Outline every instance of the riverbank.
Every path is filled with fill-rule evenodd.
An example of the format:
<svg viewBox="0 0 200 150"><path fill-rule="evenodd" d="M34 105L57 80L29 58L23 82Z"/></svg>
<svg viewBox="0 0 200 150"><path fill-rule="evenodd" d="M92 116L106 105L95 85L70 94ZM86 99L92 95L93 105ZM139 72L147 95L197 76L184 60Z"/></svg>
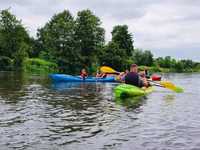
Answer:
<svg viewBox="0 0 200 150"><path fill-rule="evenodd" d="M175 68L167 68L152 66L151 67L147 66L149 67L145 66L139 66L139 69L144 70L146 67L148 70L151 74L156 72L157 73L200 73L200 69L198 68L197 68L191 69L193 68L189 69L184 69L180 71L176 71L178 70Z"/></svg>
<svg viewBox="0 0 200 150"><path fill-rule="evenodd" d="M58 73L62 73L71 74L68 72L63 72L62 69L60 69L56 63L44 60L45 59L37 58L27 58L23 61L22 68L19 69L24 72L40 74ZM150 74L157 73L189 73L200 72L200 68L199 67L193 68L183 68L179 69L175 68L167 68L161 67L157 65L158 66L153 65L155 66L139 66L140 71L141 70L148 69L148 70ZM7 63L10 65L7 65L3 71L11 71L18 70L18 68L15 68L12 62L14 61L10 60L11 63ZM90 71L91 70L93 71L88 73L93 74L98 70L98 66L100 66L101 65L96 65L95 68L93 65L92 69L90 68L86 68ZM123 71L129 68L124 68L124 70L119 70L116 68L112 68L118 71ZM77 67L76 71L77 70L81 70L82 69Z"/></svg>
<svg viewBox="0 0 200 150"><path fill-rule="evenodd" d="M24 60L24 65L23 69L25 72L42 73L40 74L53 73L59 73L60 72L57 64L52 62L46 61L42 59L36 58L31 58ZM178 72L176 68L165 68L157 66L139 66L140 71L141 70L144 70L146 68L149 70L150 74L157 73L187 73L200 72L200 70L199 68L189 69L184 69ZM94 69L94 72L89 73L91 74L97 71L99 69L97 68L92 68L93 71ZM118 70L117 68L113 68L116 69L117 71L121 71L123 70ZM90 70L92 70L91 69L87 69ZM66 71L65 73L67 73Z"/></svg>

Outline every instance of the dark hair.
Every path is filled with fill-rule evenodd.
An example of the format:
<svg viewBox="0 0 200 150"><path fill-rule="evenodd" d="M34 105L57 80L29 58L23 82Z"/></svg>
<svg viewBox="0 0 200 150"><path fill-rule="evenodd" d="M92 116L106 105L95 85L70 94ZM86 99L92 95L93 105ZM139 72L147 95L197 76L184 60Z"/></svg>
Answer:
<svg viewBox="0 0 200 150"><path fill-rule="evenodd" d="M131 67L137 67L137 64L132 64Z"/></svg>

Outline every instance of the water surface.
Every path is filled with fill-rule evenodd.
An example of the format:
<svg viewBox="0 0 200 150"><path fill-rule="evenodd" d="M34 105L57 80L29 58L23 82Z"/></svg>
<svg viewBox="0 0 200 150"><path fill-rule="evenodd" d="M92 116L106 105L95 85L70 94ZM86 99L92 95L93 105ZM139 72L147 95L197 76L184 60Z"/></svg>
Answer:
<svg viewBox="0 0 200 150"><path fill-rule="evenodd" d="M85 149L89 150L98 149L143 150L158 150L162 149L173 150L191 150L200 149L200 74L165 74L163 77L185 88L185 93L178 94L166 89L155 87L155 92L141 99L140 103L136 105L131 99L122 101L116 101L113 95L113 88L118 84L108 83L95 83L85 84L81 83L57 84L53 84L44 76L28 75L12 72L0 72L0 149L50 149L54 150L59 149L70 149L81 150Z"/></svg>

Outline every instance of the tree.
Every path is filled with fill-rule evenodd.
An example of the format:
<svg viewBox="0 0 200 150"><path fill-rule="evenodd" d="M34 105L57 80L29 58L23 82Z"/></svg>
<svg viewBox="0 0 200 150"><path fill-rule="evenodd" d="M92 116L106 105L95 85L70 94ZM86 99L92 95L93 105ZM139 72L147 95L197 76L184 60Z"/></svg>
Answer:
<svg viewBox="0 0 200 150"><path fill-rule="evenodd" d="M166 68L170 68L174 65L171 63L177 63L173 60L175 59L173 59L169 56L167 56L164 58L160 57L155 60L157 64L161 67Z"/></svg>
<svg viewBox="0 0 200 150"><path fill-rule="evenodd" d="M39 40L38 39L30 38L30 43L31 47L28 53L30 58L38 58L42 50L44 50L43 47L43 46Z"/></svg>
<svg viewBox="0 0 200 150"><path fill-rule="evenodd" d="M182 63L179 61L175 64L175 71L178 72L183 72L184 71L184 67Z"/></svg>
<svg viewBox="0 0 200 150"><path fill-rule="evenodd" d="M127 61L128 61L125 56L126 56L126 54L124 50L125 49L120 49L118 44L114 42L109 42L104 48L102 52L102 55L100 57L100 65L104 65L109 66L116 69L117 70L123 70L128 67L127 65Z"/></svg>
<svg viewBox="0 0 200 150"><path fill-rule="evenodd" d="M143 51L139 49L135 49L133 55L133 60L136 64L141 65L148 66L152 66L153 64L153 60L154 62L153 58L153 54L149 51L147 50Z"/></svg>
<svg viewBox="0 0 200 150"><path fill-rule="evenodd" d="M28 53L27 52L29 49L29 45L24 42L22 42L20 46L18 51L15 53L14 58L14 66L17 67L22 67L23 66L24 58L28 57Z"/></svg>
<svg viewBox="0 0 200 150"><path fill-rule="evenodd" d="M21 22L22 21L17 20L17 18L13 15L10 13L8 9L4 10L3 9L0 13L0 55L3 56L7 57L11 59L17 59L19 55L21 56L19 62L16 64L20 65L15 67L21 67L22 62L27 55L25 54L21 55L20 53L22 48L26 43L26 49L23 48L23 53L27 53L29 51L30 47L29 43L30 39L28 34L26 30L23 26Z"/></svg>
<svg viewBox="0 0 200 150"><path fill-rule="evenodd" d="M80 57L80 53L76 47L75 34L75 22L70 12L66 10L62 12L53 16L49 22L42 28L38 30L38 41L42 46L43 51L40 52L43 57L44 58L57 63L60 70L62 72L74 73L78 71Z"/></svg>
<svg viewBox="0 0 200 150"><path fill-rule="evenodd" d="M76 21L76 25L75 34L78 47L79 50L80 48L81 59L81 63L86 67L91 67L93 63L96 63L98 56L99 55L97 55L102 48L104 44L104 29L100 26L101 24L100 19L93 14L90 10L82 10L84 11L79 11L77 17Z"/></svg>
<svg viewBox="0 0 200 150"><path fill-rule="evenodd" d="M126 53L126 54L128 57L132 56L133 49L134 49L133 45L133 41L132 36L128 31L128 26L126 25L118 25L114 27L111 33L112 33L112 42L114 42L118 44L120 49L124 49Z"/></svg>
<svg viewBox="0 0 200 150"><path fill-rule="evenodd" d="M0 71L6 71L4 70L8 71L12 69L12 60L8 57L4 56L0 56Z"/></svg>

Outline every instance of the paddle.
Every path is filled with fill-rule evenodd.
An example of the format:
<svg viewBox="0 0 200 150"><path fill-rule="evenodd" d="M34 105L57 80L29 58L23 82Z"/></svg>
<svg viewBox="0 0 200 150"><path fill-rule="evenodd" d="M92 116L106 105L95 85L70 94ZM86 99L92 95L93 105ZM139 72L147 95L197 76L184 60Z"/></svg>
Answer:
<svg viewBox="0 0 200 150"><path fill-rule="evenodd" d="M106 66L102 66L101 68L100 66L100 71L104 73L115 74L120 74L120 72L118 72L110 67Z"/></svg>
<svg viewBox="0 0 200 150"><path fill-rule="evenodd" d="M182 88L175 85L171 82L169 81L164 81L156 82L151 80L147 80L152 83L156 83L155 86L158 86L169 89L175 91L173 92L182 93L183 91L183 89Z"/></svg>
<svg viewBox="0 0 200 150"><path fill-rule="evenodd" d="M183 91L183 89L182 88L175 85L171 82L169 81L163 81L157 82L150 80L148 80L149 82L154 83L154 86L157 86L169 89L174 91L178 93L184 92ZM117 74L116 73L120 74L120 72L118 72L110 67L106 66L102 66L100 69L101 72L108 73L113 73Z"/></svg>

